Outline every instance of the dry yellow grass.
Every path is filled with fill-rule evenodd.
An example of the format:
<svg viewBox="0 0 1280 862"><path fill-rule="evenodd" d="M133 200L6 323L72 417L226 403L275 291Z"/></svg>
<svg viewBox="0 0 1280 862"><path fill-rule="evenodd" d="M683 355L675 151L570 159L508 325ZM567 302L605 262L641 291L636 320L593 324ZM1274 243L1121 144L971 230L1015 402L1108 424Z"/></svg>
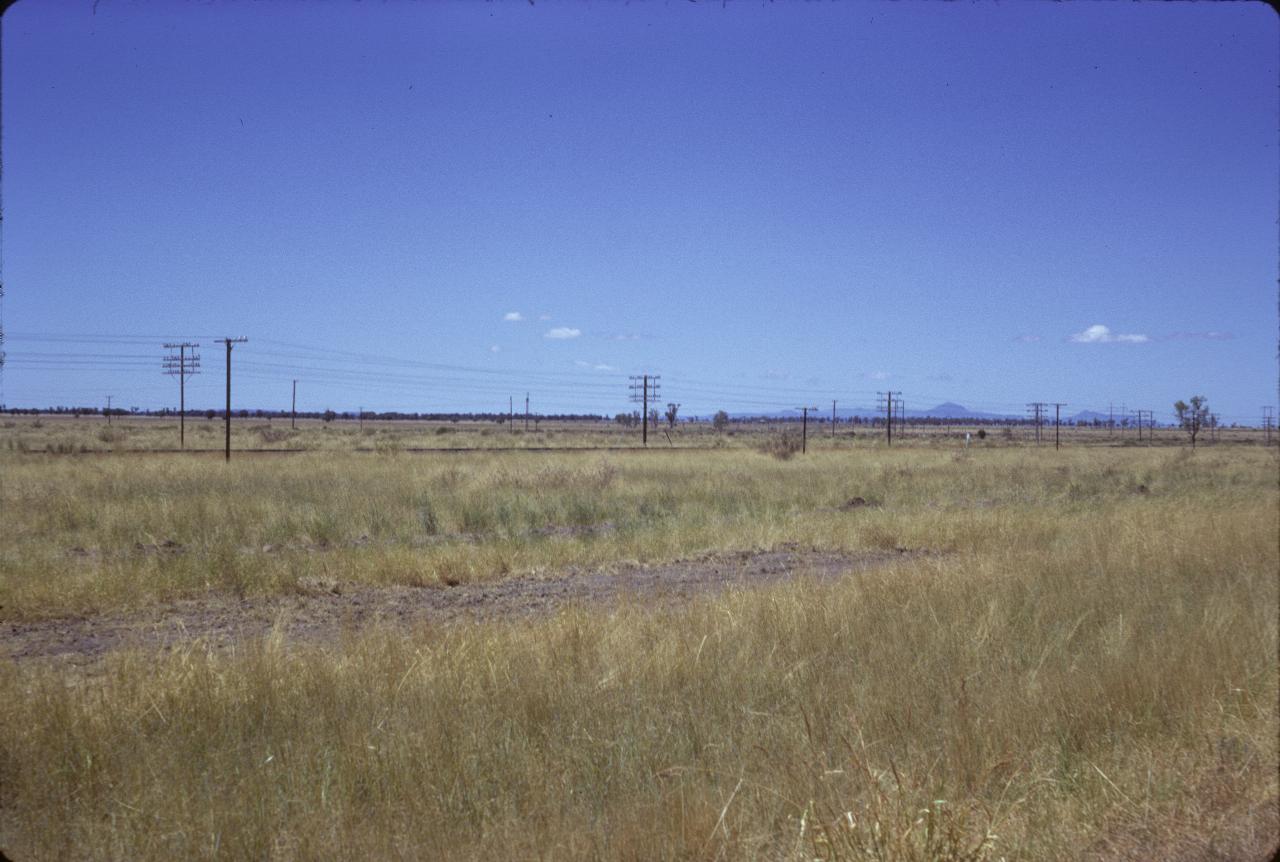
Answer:
<svg viewBox="0 0 1280 862"><path fill-rule="evenodd" d="M659 460L510 454L433 460L332 455L230 465L58 460L4 462L3 615L30 616L148 602L204 590L278 591L318 564L352 580L431 583L445 569L481 579L511 571L789 542L848 549L902 545L945 551L827 585L803 582L700 599L683 608L574 608L545 620L353 632L337 646L291 644L280 635L217 653L196 642L172 654L119 653L83 671L44 661L0 666L0 846L14 858L202 858L1045 859L1107 854L1152 827L1189 852L1236 833L1253 805L1277 796L1278 501L1272 452L1180 451L820 453L783 462L749 452L685 454ZM367 533L380 541L335 552L239 553L239 547L310 539L323 527L335 545ZM190 549L174 569L117 551L168 537ZM471 530L476 542L415 544L424 495L442 533ZM537 525L608 522L614 530L569 538L529 535ZM845 512L836 507L855 493L876 505ZM64 556L70 544L102 553L86 562Z"/></svg>

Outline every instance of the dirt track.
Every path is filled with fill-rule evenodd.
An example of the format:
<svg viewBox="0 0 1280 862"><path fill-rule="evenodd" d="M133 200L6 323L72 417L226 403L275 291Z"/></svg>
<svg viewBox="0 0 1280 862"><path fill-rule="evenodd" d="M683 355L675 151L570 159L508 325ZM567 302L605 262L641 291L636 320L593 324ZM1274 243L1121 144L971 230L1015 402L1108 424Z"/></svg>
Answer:
<svg viewBox="0 0 1280 862"><path fill-rule="evenodd" d="M763 585L801 577L829 580L882 565L915 553L904 550L840 554L797 550L709 555L658 566L625 565L609 571L567 574L544 578L528 577L446 587L374 587L317 582L304 585L296 595L241 599L221 595L182 601L139 612L71 617L30 622L0 623L0 656L18 660L60 657L77 664L88 663L113 650L128 647L165 649L199 639L219 648L268 633L278 623L287 637L305 640L326 640L377 621L411 624L528 616L548 613L574 603L609 605L629 597L643 599L646 604L668 604L730 587Z"/></svg>

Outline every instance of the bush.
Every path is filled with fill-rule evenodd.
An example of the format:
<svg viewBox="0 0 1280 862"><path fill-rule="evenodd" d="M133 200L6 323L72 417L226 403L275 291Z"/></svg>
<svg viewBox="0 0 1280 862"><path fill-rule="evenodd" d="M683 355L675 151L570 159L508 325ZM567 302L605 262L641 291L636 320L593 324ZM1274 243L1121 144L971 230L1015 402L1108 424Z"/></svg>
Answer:
<svg viewBox="0 0 1280 862"><path fill-rule="evenodd" d="M788 460L802 450L802 442L800 436L792 431L788 430L777 436L767 438L759 447L759 451L781 460Z"/></svg>
<svg viewBox="0 0 1280 862"><path fill-rule="evenodd" d="M269 427L259 427L257 430L261 440L265 443L278 443L289 439L293 436L293 432L287 429L276 429Z"/></svg>

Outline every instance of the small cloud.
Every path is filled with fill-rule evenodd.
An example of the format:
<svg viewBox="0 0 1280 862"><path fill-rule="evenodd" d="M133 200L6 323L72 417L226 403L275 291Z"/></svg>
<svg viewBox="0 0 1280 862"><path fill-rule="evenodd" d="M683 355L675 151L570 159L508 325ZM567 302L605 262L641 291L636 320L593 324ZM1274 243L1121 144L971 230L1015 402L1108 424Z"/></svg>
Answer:
<svg viewBox="0 0 1280 862"><path fill-rule="evenodd" d="M549 339L553 339L560 340L576 338L581 335L581 330L576 328L566 327L556 327L546 332L544 336Z"/></svg>
<svg viewBox="0 0 1280 862"><path fill-rule="evenodd" d="M1105 325L1095 324L1081 332L1071 335L1068 340L1077 343L1144 343L1150 340L1145 334L1120 334L1114 333Z"/></svg>
<svg viewBox="0 0 1280 862"><path fill-rule="evenodd" d="M1016 343L1037 343L1043 340L1041 336L1030 334L1022 334L1012 340Z"/></svg>
<svg viewBox="0 0 1280 862"><path fill-rule="evenodd" d="M575 360L574 364L579 367L586 368L597 371L607 372L616 371L616 367L603 363L593 363L580 360Z"/></svg>
<svg viewBox="0 0 1280 862"><path fill-rule="evenodd" d="M1209 331L1205 332L1178 332L1167 336L1165 340L1205 340L1222 341L1231 340L1235 337L1231 332L1215 331Z"/></svg>
<svg viewBox="0 0 1280 862"><path fill-rule="evenodd" d="M499 353L501 350L500 346L495 344L490 346L489 351L492 353Z"/></svg>
<svg viewBox="0 0 1280 862"><path fill-rule="evenodd" d="M523 320L523 315L518 311L512 311L504 314L503 320L509 322L519 322Z"/></svg>
<svg viewBox="0 0 1280 862"><path fill-rule="evenodd" d="M865 375L872 380L882 381L887 379L891 376L890 373L882 371L876 371Z"/></svg>
<svg viewBox="0 0 1280 862"><path fill-rule="evenodd" d="M552 319L550 314L543 313L539 315L539 321L549 321Z"/></svg>

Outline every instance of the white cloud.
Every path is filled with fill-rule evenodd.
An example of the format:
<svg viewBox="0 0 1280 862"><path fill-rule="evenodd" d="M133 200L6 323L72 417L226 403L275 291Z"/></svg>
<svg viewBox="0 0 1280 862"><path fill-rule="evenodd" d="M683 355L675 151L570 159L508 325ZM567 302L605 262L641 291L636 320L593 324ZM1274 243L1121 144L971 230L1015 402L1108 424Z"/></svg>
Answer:
<svg viewBox="0 0 1280 862"><path fill-rule="evenodd" d="M500 346L495 344L496 345L491 345L489 349L491 353L499 353L501 350Z"/></svg>
<svg viewBox="0 0 1280 862"><path fill-rule="evenodd" d="M561 340L576 338L581 335L581 330L576 328L566 327L556 327L546 332L544 338Z"/></svg>
<svg viewBox="0 0 1280 862"><path fill-rule="evenodd" d="M1113 333L1107 326L1100 324L1095 324L1080 332L1070 336L1069 341L1080 343L1144 343L1150 340L1145 334L1123 334Z"/></svg>
<svg viewBox="0 0 1280 862"><path fill-rule="evenodd" d="M604 363L593 363L580 360L575 360L575 365L582 368L588 368L596 371L609 372L618 370L615 367Z"/></svg>
<svg viewBox="0 0 1280 862"><path fill-rule="evenodd" d="M887 372L881 371L877 371L866 375L871 379L880 381L888 379L891 375Z"/></svg>
<svg viewBox="0 0 1280 862"><path fill-rule="evenodd" d="M1219 341L1232 340L1234 337L1233 333L1220 331L1209 331L1205 332L1180 332L1167 336L1168 340L1208 340Z"/></svg>
<svg viewBox="0 0 1280 862"><path fill-rule="evenodd" d="M518 311L512 311L505 314L503 318L504 321L513 322L518 322L524 319L522 314Z"/></svg>

